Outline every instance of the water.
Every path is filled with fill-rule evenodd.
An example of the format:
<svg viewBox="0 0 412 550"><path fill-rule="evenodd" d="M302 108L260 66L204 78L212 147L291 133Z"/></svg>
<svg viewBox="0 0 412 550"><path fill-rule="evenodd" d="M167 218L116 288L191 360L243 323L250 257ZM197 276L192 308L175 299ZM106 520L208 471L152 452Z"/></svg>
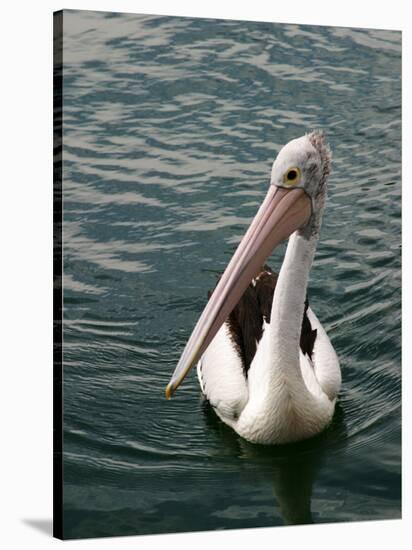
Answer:
<svg viewBox="0 0 412 550"><path fill-rule="evenodd" d="M394 518L400 518L400 428L401 423L400 346L401 300L400 249L401 45L399 32L71 11L64 12L64 530L67 538L183 531ZM342 364L343 385L333 425L323 435L299 445L266 448L248 444L219 422L202 402L194 372L169 403L163 391L219 271L224 268L266 192L272 160L285 142L317 127L325 128L334 156L328 204L309 288L310 303L329 333ZM284 248L270 258L271 267L279 269Z"/></svg>

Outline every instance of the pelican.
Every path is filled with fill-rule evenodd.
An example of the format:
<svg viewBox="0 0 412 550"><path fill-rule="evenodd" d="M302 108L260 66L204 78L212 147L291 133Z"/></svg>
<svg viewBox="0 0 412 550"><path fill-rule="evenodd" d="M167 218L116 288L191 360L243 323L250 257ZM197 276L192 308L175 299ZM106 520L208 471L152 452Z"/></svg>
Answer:
<svg viewBox="0 0 412 550"><path fill-rule="evenodd" d="M341 383L339 360L326 332L309 305L306 296L310 271L318 242L330 171L331 153L322 132L315 131L288 142L280 151L272 166L269 190L256 215L214 290L188 341L166 390L166 397L170 398L189 371L196 364L201 389L220 419L249 442L263 444L285 444L309 438L323 431L331 421ZM286 252L278 277L264 264L275 248L289 236Z"/></svg>

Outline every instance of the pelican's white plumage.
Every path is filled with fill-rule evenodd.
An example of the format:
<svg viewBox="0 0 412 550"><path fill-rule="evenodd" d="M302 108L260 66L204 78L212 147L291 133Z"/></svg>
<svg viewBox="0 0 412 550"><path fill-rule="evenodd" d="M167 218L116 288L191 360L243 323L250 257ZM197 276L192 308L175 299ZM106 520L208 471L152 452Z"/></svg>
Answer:
<svg viewBox="0 0 412 550"><path fill-rule="evenodd" d="M198 361L197 371L202 390L220 418L240 435L251 442L269 444L280 444L308 438L322 431L331 421L341 383L341 375L338 358L326 332L310 307L304 308L309 275L317 245L326 195L326 184L330 167L330 152L321 133L313 133L289 142L280 152L272 167L271 185L265 200L212 295L187 345L168 388L169 396L180 383L192 365ZM245 290L251 282L256 285L253 275L278 243L291 234L283 263L272 296L269 321L263 317L262 326L253 358L247 368L231 333L230 315L243 299ZM303 327L302 318L308 324L310 333L315 335L308 352L302 349L301 339Z"/></svg>
<svg viewBox="0 0 412 550"><path fill-rule="evenodd" d="M263 322L263 335L257 346L257 350L246 376L241 358L234 347L228 323L225 322L197 364L197 373L201 389L219 417L243 437L251 442L269 444L280 444L307 438L320 432L330 423L341 384L341 374L338 357L325 330L309 306L307 313L312 329L317 331L311 358L299 349L299 371L297 376L293 368L282 368L274 369L272 360L274 356L272 349L273 329L270 323Z"/></svg>

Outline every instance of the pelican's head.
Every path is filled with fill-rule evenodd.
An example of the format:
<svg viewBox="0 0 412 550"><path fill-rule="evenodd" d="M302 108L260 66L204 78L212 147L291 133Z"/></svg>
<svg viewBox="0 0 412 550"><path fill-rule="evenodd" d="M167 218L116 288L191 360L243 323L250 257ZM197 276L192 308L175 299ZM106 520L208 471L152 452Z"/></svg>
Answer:
<svg viewBox="0 0 412 550"><path fill-rule="evenodd" d="M311 200L312 215L310 221L307 225L313 230L315 226L318 227L325 200L327 178L330 172L331 153L322 132L313 132L287 143L280 151L272 166L271 179L271 185L288 190L301 189Z"/></svg>
<svg viewBox="0 0 412 550"><path fill-rule="evenodd" d="M291 141L281 149L273 165L269 190L255 217L232 258L208 302L185 348L173 375L166 389L166 396L170 397L182 381L192 366L198 361L249 285L276 246L297 230L305 239L316 235L319 229L326 191L326 184L330 163L330 152L321 133L315 132Z"/></svg>

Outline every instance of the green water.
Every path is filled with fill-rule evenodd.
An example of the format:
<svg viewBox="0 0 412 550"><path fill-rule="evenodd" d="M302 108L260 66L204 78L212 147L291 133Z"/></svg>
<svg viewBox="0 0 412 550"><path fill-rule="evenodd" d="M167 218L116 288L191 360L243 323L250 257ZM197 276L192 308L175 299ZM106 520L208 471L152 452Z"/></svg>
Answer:
<svg viewBox="0 0 412 550"><path fill-rule="evenodd" d="M400 475L401 378L400 361L401 286L400 257L401 38L399 32L67 11L64 15L64 483L64 535L69 538L283 525L287 523L330 522L398 518L401 512ZM225 266L266 193L272 160L285 142L319 126L325 130L333 152L333 167L321 238L311 274L309 294L312 307L328 331L342 364L343 384L333 425L322 435L299 445L266 448L248 444L218 421L202 402L194 372L171 401L164 400L164 389L218 274ZM271 257L269 264L278 270L284 247Z"/></svg>

